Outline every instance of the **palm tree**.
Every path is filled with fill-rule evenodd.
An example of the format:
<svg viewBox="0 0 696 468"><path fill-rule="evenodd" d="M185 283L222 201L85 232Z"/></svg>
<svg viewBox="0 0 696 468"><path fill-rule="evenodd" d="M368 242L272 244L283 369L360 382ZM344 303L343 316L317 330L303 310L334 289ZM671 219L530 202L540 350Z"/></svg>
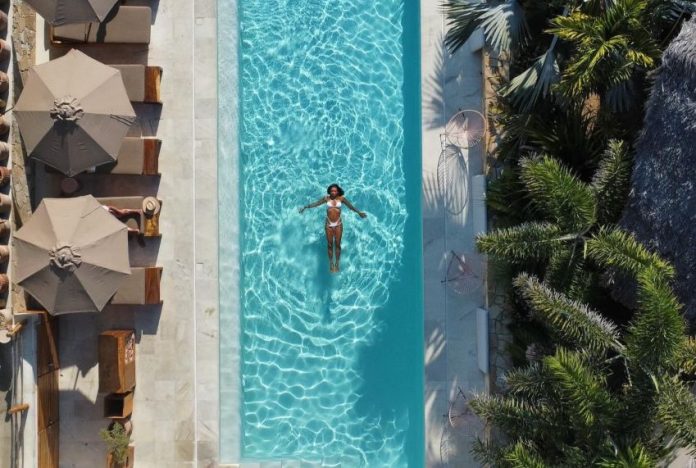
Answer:
<svg viewBox="0 0 696 468"><path fill-rule="evenodd" d="M693 342L686 338L678 304L662 270L666 263L639 246L636 257L650 259L638 274L640 305L638 313L625 334L614 324L587 306L553 289L535 277L521 273L514 281L516 290L532 312L534 319L554 336L555 347L538 360L507 373L505 393L497 396L479 395L470 404L475 412L503 436L501 442L475 444L474 452L482 462L501 467L540 467L553 466L576 467L652 467L665 458L678 446L696 447L696 400L681 377L690 364L683 357L693 350ZM624 273L631 274L637 262L598 238L592 240L594 252L613 251L610 262L605 254L594 259L604 266L626 265Z"/></svg>
<svg viewBox="0 0 696 468"><path fill-rule="evenodd" d="M600 92L612 112L625 111L634 105L638 86L634 81L639 73L655 67L661 50L677 31L681 22L696 11L696 3L692 0L590 0L586 1L554 0L545 2L538 0L490 0L479 3L468 0L445 0L444 5L449 27L445 42L452 54L461 48L477 29L481 30L489 47L502 56L512 57L511 70L514 76L501 90L501 95L511 99L522 113L529 112L541 98L559 99L554 94L554 85L561 81L563 90L569 98L584 98L594 92ZM526 63L520 70L518 65Z"/></svg>
<svg viewBox="0 0 696 468"><path fill-rule="evenodd" d="M608 103L614 105L612 111L626 111L631 105L631 91L634 87L634 81L639 72L644 72L655 67L661 53L654 36L649 29L649 3L645 0L614 0L597 15L588 14L578 9L568 16L559 16L552 20L553 27L548 32L571 44L573 52L564 69L560 87L570 97L584 99L593 94L603 96Z"/></svg>
<svg viewBox="0 0 696 468"><path fill-rule="evenodd" d="M619 218L627 193L631 167L629 155L625 143L611 140L591 183L584 183L567 168L551 157L525 158L521 160L519 177L530 199L533 211L538 215L538 220L496 230L478 238L477 245L481 251L510 263L522 266L531 264L542 265L545 280L554 287L567 292L573 298L584 298L592 281L592 277L586 266L587 241L598 233L604 233L601 227L611 225Z"/></svg>

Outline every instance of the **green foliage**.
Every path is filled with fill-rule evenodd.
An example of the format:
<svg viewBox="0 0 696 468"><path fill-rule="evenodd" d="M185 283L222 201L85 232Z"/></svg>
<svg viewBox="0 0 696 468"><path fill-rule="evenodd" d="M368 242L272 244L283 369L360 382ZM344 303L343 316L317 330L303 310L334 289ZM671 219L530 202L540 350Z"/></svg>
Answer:
<svg viewBox="0 0 696 468"><path fill-rule="evenodd" d="M504 455L504 459L511 467L520 468L545 468L547 467L542 458L538 456L530 446L522 442L518 442Z"/></svg>
<svg viewBox="0 0 696 468"><path fill-rule="evenodd" d="M538 402L546 398L549 388L549 376L544 373L544 368L535 362L525 367L519 367L511 370L505 376L505 380L508 394L525 399L532 402Z"/></svg>
<svg viewBox="0 0 696 468"><path fill-rule="evenodd" d="M515 438L521 438L528 437L532 439L543 438L557 432L562 432L565 428L559 424L559 419L555 413L556 409L547 404L532 405L522 399L511 397L502 397L494 395L479 395L470 402L472 408L481 418L494 425L505 428L506 433Z"/></svg>
<svg viewBox="0 0 696 468"><path fill-rule="evenodd" d="M679 29L680 23L696 9L692 0L588 0L583 2L527 0L489 1L447 0L444 4L450 28L445 42L451 51L458 50L478 27L483 31L488 46L509 65L510 79L500 84L491 116L498 139L495 153L502 176L490 184L488 203L498 228L476 240L479 249L504 265L511 291L512 346L517 367L507 374L503 394L475 397L470 406L503 437L475 444L473 452L482 463L503 467L651 467L663 462L675 445L696 447L696 401L688 389L689 379L696 378L696 340L687 337L680 306L669 284L676 274L673 267L613 224L619 220L627 197L632 167L630 144L640 131L648 73L659 65L661 51ZM636 287L637 306L630 316L607 296L606 281L618 275ZM530 342L541 352L530 352Z"/></svg>
<svg viewBox="0 0 696 468"><path fill-rule="evenodd" d="M521 112L526 113L531 111L540 98L547 98L551 96L552 86L560 81L561 75L555 50L556 41L554 41L552 46L532 63L530 67L515 77L501 89L501 95L511 101Z"/></svg>
<svg viewBox="0 0 696 468"><path fill-rule="evenodd" d="M654 468L657 464L649 452L641 443L637 443L623 450L616 450L612 455L603 457L597 466L600 468Z"/></svg>
<svg viewBox="0 0 696 468"><path fill-rule="evenodd" d="M487 187L486 200L487 206L492 216L497 216L499 227L507 227L522 222L521 214L524 213L524 207L525 203L521 196L524 194L524 188L520 182L518 177L512 167L503 171L500 177L492 181Z"/></svg>
<svg viewBox="0 0 696 468"><path fill-rule="evenodd" d="M582 251L582 245L578 243L574 243L566 248L555 251L549 260L544 275L544 281L551 287L560 291L565 291L567 296L574 300L583 300L587 301L591 296L591 287L596 281L596 276L588 267Z"/></svg>
<svg viewBox="0 0 696 468"><path fill-rule="evenodd" d="M627 146L624 142L617 140L610 140L607 148L601 160L592 180L591 186L597 201L597 220L599 224L604 225L615 223L619 219L629 191L632 163Z"/></svg>
<svg viewBox="0 0 696 468"><path fill-rule="evenodd" d="M598 15L591 15L578 10L567 16L559 16L552 21L553 27L548 32L573 45L574 52L565 68L560 86L567 95L573 98L585 98L594 93L603 95L607 90L621 86L633 79L639 71L643 72L655 67L660 55L660 50L651 34L644 25L648 3L644 0L614 0Z"/></svg>
<svg viewBox="0 0 696 468"><path fill-rule="evenodd" d="M499 51L509 51L520 46L528 32L524 11L520 3L516 0L511 0L501 3L473 3L466 0L448 0L444 3L449 27L445 43L451 52L456 52L470 37L477 28L482 28L486 40L493 48Z"/></svg>
<svg viewBox="0 0 696 468"><path fill-rule="evenodd" d="M691 448L691 453L696 455L696 399L693 394L679 381L672 379L666 379L659 386L658 413L658 419L664 427L667 432L678 440L682 446Z"/></svg>
<svg viewBox="0 0 696 468"><path fill-rule="evenodd" d="M674 367L675 361L681 349L685 333L685 324L680 313L681 306L663 275L655 269L648 268L639 273L638 280L639 285L638 290L639 310L629 329L629 333L626 339L627 345L626 355L633 364L639 366L650 374L657 374L667 370L667 366Z"/></svg>
<svg viewBox="0 0 696 468"><path fill-rule="evenodd" d="M477 238L477 247L483 252L501 257L512 263L519 262L527 262L531 259L547 260L554 248L561 246L568 239L557 226L549 223L524 223L514 227L496 230L490 234L484 235Z"/></svg>
<svg viewBox="0 0 696 468"><path fill-rule="evenodd" d="M107 445L108 452L112 454L116 463L123 464L127 461L128 455L128 447L130 443L130 437L127 433L123 425L115 421L112 428L108 429L102 429L99 434L101 438Z"/></svg>
<svg viewBox="0 0 696 468"><path fill-rule="evenodd" d="M696 338L692 337L685 337L678 351L678 370L682 373L691 376L696 376Z"/></svg>
<svg viewBox="0 0 696 468"><path fill-rule="evenodd" d="M596 217L596 204L594 194L590 187L582 182L565 167L551 157L544 156L539 158L523 158L520 162L521 171L520 176L532 200L546 217L556 224L562 231L578 233L585 231L595 223Z"/></svg>
<svg viewBox="0 0 696 468"><path fill-rule="evenodd" d="M611 140L591 184L582 181L565 166L549 156L522 158L520 162L519 180L528 196L535 213L542 220L496 230L477 239L478 249L510 263L525 266L541 264L545 270L544 278L550 286L565 291L572 299L585 300L590 299L590 292L598 277L585 260L586 249L592 241L595 232L601 232L597 258L601 258L603 238L626 237L617 230L605 228L599 224L599 218L607 222L618 216L630 180L630 164L625 146L620 142Z"/></svg>
<svg viewBox="0 0 696 468"><path fill-rule="evenodd" d="M495 466L532 466L536 463L552 466L599 466L614 467L653 466L668 455L673 448L667 441L671 437L683 446L696 446L696 400L678 376L689 363L685 358L696 345L685 337L684 325L679 313L679 306L664 274L648 265L636 277L640 307L635 319L622 337L615 324L583 305L546 286L536 278L525 274L519 275L513 283L531 311L532 317L549 328L554 339L555 351L541 360L511 371L506 377L506 392L501 396L477 396L471 404L474 411L503 434L510 445L478 445L477 456L482 460L487 458L499 460Z"/></svg>
<svg viewBox="0 0 696 468"><path fill-rule="evenodd" d="M675 273L673 267L655 254L650 252L631 235L619 230L604 227L587 242L587 254L604 268L615 268L635 277L646 268L651 268L661 275L667 278L672 278Z"/></svg>
<svg viewBox="0 0 696 468"><path fill-rule="evenodd" d="M615 325L585 305L569 299L564 295L547 287L536 278L522 273L515 279L514 283L521 296L531 308L533 316L549 328L558 338L571 345L576 349L584 349L595 352L603 353L610 349L621 350L622 346L619 341L619 334Z"/></svg>
<svg viewBox="0 0 696 468"><path fill-rule="evenodd" d="M614 398L607 389L605 376L592 368L582 354L559 348L554 356L549 356L544 360L544 364L560 392L561 400L568 410L572 424L578 429L585 428L589 430L601 430L611 425L617 414L618 405Z"/></svg>

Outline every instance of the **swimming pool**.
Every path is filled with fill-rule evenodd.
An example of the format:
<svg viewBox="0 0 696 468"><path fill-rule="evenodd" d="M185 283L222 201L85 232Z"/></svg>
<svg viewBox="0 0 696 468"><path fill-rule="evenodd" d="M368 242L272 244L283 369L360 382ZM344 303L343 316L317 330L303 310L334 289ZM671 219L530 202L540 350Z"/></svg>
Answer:
<svg viewBox="0 0 696 468"><path fill-rule="evenodd" d="M234 165L225 146L239 144L239 181L225 179L226 169L220 168L220 256L235 252L229 223L239 222L239 266L221 257L221 334L238 333L227 325L232 314L239 313L239 356L233 356L229 346L221 345L221 456L224 463L245 460L298 460L346 466L423 467L423 342L420 191L420 125L418 0L236 0L239 19L238 90L229 81L229 38L224 35L233 25L219 26L220 123L220 165ZM296 209L320 197L333 181L343 185L348 199L369 215L364 221L345 209L341 274L329 275L323 226L324 206L300 215ZM233 366L239 373L239 401L229 403L231 380L222 375ZM236 21L231 13L234 0L219 1L220 22ZM238 288L224 283L232 278L222 270L240 268ZM233 92L239 97L238 126L229 114L235 111ZM238 407L237 418L229 413L230 406ZM238 131L238 144L231 136Z"/></svg>

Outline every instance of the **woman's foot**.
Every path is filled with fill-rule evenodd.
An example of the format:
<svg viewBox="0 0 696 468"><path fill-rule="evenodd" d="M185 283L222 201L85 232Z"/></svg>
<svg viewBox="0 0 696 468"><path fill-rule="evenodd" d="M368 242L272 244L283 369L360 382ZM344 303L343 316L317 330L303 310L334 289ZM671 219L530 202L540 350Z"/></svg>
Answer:
<svg viewBox="0 0 696 468"><path fill-rule="evenodd" d="M329 271L332 273L336 271L335 268L334 264L332 263L330 263L330 267Z"/></svg>
<svg viewBox="0 0 696 468"><path fill-rule="evenodd" d="M334 266L334 272L336 272L336 273L340 271L339 265L337 262Z"/></svg>

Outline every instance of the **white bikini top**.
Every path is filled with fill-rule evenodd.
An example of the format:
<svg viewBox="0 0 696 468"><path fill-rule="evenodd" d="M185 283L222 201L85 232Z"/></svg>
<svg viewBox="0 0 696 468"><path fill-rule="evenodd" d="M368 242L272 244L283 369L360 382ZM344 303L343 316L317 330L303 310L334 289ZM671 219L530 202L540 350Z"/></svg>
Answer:
<svg viewBox="0 0 696 468"><path fill-rule="evenodd" d="M329 199L331 198L327 199L327 209L330 208L340 208L342 205L341 201L337 199ZM332 203L333 201L333 205Z"/></svg>

